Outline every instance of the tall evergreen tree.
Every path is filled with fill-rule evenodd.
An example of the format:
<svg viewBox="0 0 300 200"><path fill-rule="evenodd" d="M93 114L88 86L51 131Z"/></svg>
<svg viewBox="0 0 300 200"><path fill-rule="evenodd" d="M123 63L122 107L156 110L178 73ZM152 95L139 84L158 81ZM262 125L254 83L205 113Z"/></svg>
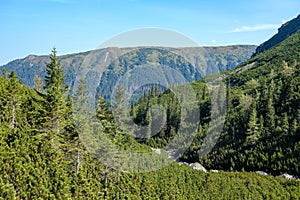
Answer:
<svg viewBox="0 0 300 200"><path fill-rule="evenodd" d="M121 127L125 128L127 119L128 119L129 115L130 114L125 111L127 111L125 103L125 99L124 94L125 96L125 90L124 90L122 85L118 85L117 89L114 96L114 101L112 102L112 106L114 118L119 127Z"/></svg>
<svg viewBox="0 0 300 200"><path fill-rule="evenodd" d="M275 128L275 112L273 96L272 91L269 91L269 98L267 102L267 106L266 121L265 120L266 124L266 128L270 131L267 132L271 133L274 132Z"/></svg>
<svg viewBox="0 0 300 200"><path fill-rule="evenodd" d="M15 72L11 72L11 73L9 76L9 80L10 82L8 86L9 101L8 105L10 113L10 128L16 128L18 124L18 121L17 116L19 111L20 113L20 104L21 106L20 100L21 96L19 88L21 85L19 80Z"/></svg>
<svg viewBox="0 0 300 200"><path fill-rule="evenodd" d="M247 132L246 135L246 144L249 145L255 145L260 136L260 124L258 122L256 106L256 105L255 101L252 105L252 108L249 119Z"/></svg>
<svg viewBox="0 0 300 200"><path fill-rule="evenodd" d="M46 127L48 131L54 134L59 137L63 135L62 131L65 125L66 107L66 101L65 92L67 88L64 84L64 73L63 68L60 63L56 54L57 52L54 47L50 56L50 62L46 66L46 70L45 85L44 89L46 90L46 103L45 107L47 114L47 122Z"/></svg>
<svg viewBox="0 0 300 200"><path fill-rule="evenodd" d="M74 129L71 135L70 140L70 141L72 145L71 152L74 152L75 156L75 160L74 165L75 173L77 174L79 173L80 167L82 164L83 158L85 151L84 152L84 147L80 140L80 134L82 134L87 131L88 122L89 114L90 114L88 106L88 93L84 78L81 78L78 83L78 85L74 93L73 97L74 105L73 110L74 110L73 114L75 130Z"/></svg>
<svg viewBox="0 0 300 200"><path fill-rule="evenodd" d="M53 190L54 194L57 190L68 190L69 177L67 177L67 172L66 167L68 162L65 158L67 138L68 135L66 129L69 124L68 119L70 108L68 110L66 93L67 87L64 83L64 72L63 68L60 63L56 54L57 52L54 47L50 56L50 62L46 64L45 88L45 102L44 106L45 112L46 117L45 118L44 128L46 133L46 137L42 141L41 151L44 152L45 159L49 160L46 164L48 167L50 176L53 177L52 182L54 186ZM57 198L62 198L62 196L57 196Z"/></svg>

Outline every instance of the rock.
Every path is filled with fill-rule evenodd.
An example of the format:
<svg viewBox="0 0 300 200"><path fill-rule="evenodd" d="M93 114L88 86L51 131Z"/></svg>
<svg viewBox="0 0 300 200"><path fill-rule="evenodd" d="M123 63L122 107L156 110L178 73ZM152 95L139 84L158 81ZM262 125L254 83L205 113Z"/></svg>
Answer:
<svg viewBox="0 0 300 200"><path fill-rule="evenodd" d="M155 153L160 155L161 153L161 149L150 148L155 152Z"/></svg>
<svg viewBox="0 0 300 200"><path fill-rule="evenodd" d="M184 162L178 162L179 165L190 165L188 163Z"/></svg>
<svg viewBox="0 0 300 200"><path fill-rule="evenodd" d="M216 173L220 172L217 170L210 170L210 172Z"/></svg>
<svg viewBox="0 0 300 200"><path fill-rule="evenodd" d="M268 173L267 173L263 171L256 171L256 173L257 173L264 176L269 176Z"/></svg>
<svg viewBox="0 0 300 200"><path fill-rule="evenodd" d="M201 164L196 162L197 163L191 163L190 166L191 167L196 170L205 172L206 174L207 171Z"/></svg>
<svg viewBox="0 0 300 200"><path fill-rule="evenodd" d="M169 158L177 161L175 154L176 154L176 151L171 149L172 150L169 150L167 151L168 155Z"/></svg>
<svg viewBox="0 0 300 200"><path fill-rule="evenodd" d="M288 180L292 180L296 179L296 177L292 175L287 174L283 174L278 177L282 177Z"/></svg>

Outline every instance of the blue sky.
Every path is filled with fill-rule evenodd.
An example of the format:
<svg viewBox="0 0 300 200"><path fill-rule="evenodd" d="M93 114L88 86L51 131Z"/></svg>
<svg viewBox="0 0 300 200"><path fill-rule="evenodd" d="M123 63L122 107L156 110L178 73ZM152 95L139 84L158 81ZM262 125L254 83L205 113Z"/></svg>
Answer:
<svg viewBox="0 0 300 200"><path fill-rule="evenodd" d="M249 1L225 0L213 0L207 1L193 0L74 0L3 0L0 3L0 66L14 59L24 57L30 54L49 54L52 47L56 46L59 54L74 53L93 49L105 41L120 33L140 28L153 27L176 31L192 39L202 46L210 46L240 44L259 44L266 40L276 33L278 28L282 23L295 17L300 13L300 0L253 0Z"/></svg>

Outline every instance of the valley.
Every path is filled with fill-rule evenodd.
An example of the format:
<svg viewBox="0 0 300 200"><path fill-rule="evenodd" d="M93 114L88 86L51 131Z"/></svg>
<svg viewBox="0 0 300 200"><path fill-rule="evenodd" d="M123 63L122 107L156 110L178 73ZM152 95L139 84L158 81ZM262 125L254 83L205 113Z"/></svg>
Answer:
<svg viewBox="0 0 300 200"><path fill-rule="evenodd" d="M188 47L182 48L160 47L147 47L121 48L113 47L66 55L58 56L54 47L49 56L30 55L24 58L14 60L0 67L0 199L7 199L268 199L300 199L300 193L300 16L283 24L276 35L259 46L251 45L237 45L217 47ZM133 98L127 94L137 95Z"/></svg>

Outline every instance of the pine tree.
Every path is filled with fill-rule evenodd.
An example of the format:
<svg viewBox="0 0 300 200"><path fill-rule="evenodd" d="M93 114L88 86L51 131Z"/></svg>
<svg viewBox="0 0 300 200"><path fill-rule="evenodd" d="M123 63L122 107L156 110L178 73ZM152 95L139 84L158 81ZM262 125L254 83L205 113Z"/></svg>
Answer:
<svg viewBox="0 0 300 200"><path fill-rule="evenodd" d="M260 135L264 135L264 119L262 115L260 115L259 120L259 132L262 134Z"/></svg>
<svg viewBox="0 0 300 200"><path fill-rule="evenodd" d="M266 108L267 110L265 124L266 122L266 127L268 130L268 134L271 134L275 129L275 116L274 99L273 95L274 91L274 82L272 79L269 90L268 91L268 95L267 106Z"/></svg>
<svg viewBox="0 0 300 200"><path fill-rule="evenodd" d="M126 130L126 128L129 116L129 110L126 109L125 100L125 90L124 90L122 85L118 85L117 89L114 96L112 104L113 116L118 126L119 127L124 130Z"/></svg>
<svg viewBox="0 0 300 200"><path fill-rule="evenodd" d="M289 134L289 124L288 117L287 113L284 113L282 118L281 119L282 123L281 124L281 129L284 134L287 135Z"/></svg>
<svg viewBox="0 0 300 200"><path fill-rule="evenodd" d="M8 94L9 96L9 105L8 103L10 114L10 128L16 128L19 122L18 121L18 113L21 112L20 109L21 104L20 101L21 96L19 87L21 86L20 82L15 72L11 72L11 73L9 76Z"/></svg>
<svg viewBox="0 0 300 200"><path fill-rule="evenodd" d="M80 163L80 158L81 144L79 138L79 133L77 129L76 128L76 122L75 117L76 117L73 111L73 103L71 98L69 94L68 96L66 106L67 110L66 115L66 121L64 139L64 148L67 153L71 155L71 160L75 173L77 174L79 173Z"/></svg>
<svg viewBox="0 0 300 200"><path fill-rule="evenodd" d="M47 122L46 126L49 132L55 135L55 137L62 137L63 131L65 124L66 118L65 120L66 112L66 101L65 92L67 87L64 84L64 72L62 67L56 55L57 51L54 47L50 56L50 62L46 66L46 70L45 85L44 89L46 90L45 98L46 102L45 108L47 113Z"/></svg>
<svg viewBox="0 0 300 200"><path fill-rule="evenodd" d="M246 144L249 145L255 145L260 136L260 130L258 122L256 106L256 105L255 101L252 105L252 108L249 119L247 132L246 135Z"/></svg>
<svg viewBox="0 0 300 200"><path fill-rule="evenodd" d="M105 131L105 133L109 133L112 131L110 130L114 128L114 123L112 114L110 108L110 106L106 101L103 96L99 95L98 98L96 108L96 115L99 120Z"/></svg>
<svg viewBox="0 0 300 200"><path fill-rule="evenodd" d="M77 175L79 172L81 164L82 166L83 155L85 154L85 150L80 140L80 134L84 134L83 133L88 131L86 127L88 126L89 115L91 114L88 107L88 93L85 81L82 77L78 82L78 86L75 91L73 96L74 104L74 108L71 110L74 110L73 115L75 130L73 130L73 134L71 134L71 138L70 139L72 146L71 151L74 152L75 156L75 160L74 164L75 172Z"/></svg>
<svg viewBox="0 0 300 200"><path fill-rule="evenodd" d="M68 118L70 110L67 106L67 98L65 94L67 88L64 84L64 72L62 67L56 55L56 50L55 47L50 55L50 62L46 64L45 91L45 102L44 106L45 110L44 131L46 135L41 141L40 149L46 161L47 172L51 178L51 182L48 184L52 184L51 192L55 195L52 196L58 198L63 198L63 193L67 194L66 190L68 190L69 185L70 177L67 176L67 169L66 167L68 162L65 158L67 138L68 136L66 129L68 124Z"/></svg>

